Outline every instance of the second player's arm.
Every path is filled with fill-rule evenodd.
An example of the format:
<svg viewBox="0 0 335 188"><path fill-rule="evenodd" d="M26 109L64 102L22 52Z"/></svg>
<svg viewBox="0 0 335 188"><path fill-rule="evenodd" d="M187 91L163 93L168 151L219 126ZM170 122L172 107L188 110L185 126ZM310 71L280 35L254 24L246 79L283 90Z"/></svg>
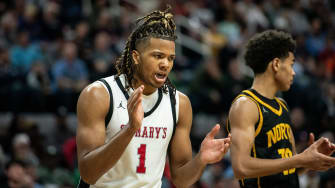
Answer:
<svg viewBox="0 0 335 188"><path fill-rule="evenodd" d="M322 143L327 141L324 138L320 139L304 152L301 154L297 154L290 158L276 159L264 159L254 158L250 156L251 149L254 143L255 129L255 125L259 119L258 109L255 103L246 97L241 97L233 104L229 113L229 117L231 128L232 139L231 150L231 154L232 164L236 178L249 178L261 176L265 176L279 173L287 169L307 167L319 170L325 170L334 164L334 159L317 152L317 147Z"/></svg>
<svg viewBox="0 0 335 188"><path fill-rule="evenodd" d="M318 149L318 153L319 152L327 156L331 156L335 151L335 144L327 140L327 141L322 144ZM296 148L294 134L293 136L292 128L290 132L291 135L290 140L292 144L293 148L292 146L293 151L292 151L294 156L295 155L297 154ZM310 133L309 135L308 146L312 145L315 141L315 137L313 133ZM298 170L298 174L300 175L307 172L307 171L311 169L305 168L300 168L296 170Z"/></svg>
<svg viewBox="0 0 335 188"><path fill-rule="evenodd" d="M290 138L290 141L292 145L292 151L293 155L296 155L297 154L295 140L294 135L292 129L290 129L290 135L292 135L288 138ZM297 168L297 171L299 175L300 175L307 172L309 170L306 168ZM313 141L314 143L314 139L313 137ZM308 144L310 145L313 143Z"/></svg>
<svg viewBox="0 0 335 188"><path fill-rule="evenodd" d="M78 126L76 139L77 143L77 153L79 169L81 177L86 183L93 184L105 173L116 164L132 138L137 129L128 125L115 135L109 142L105 143L105 136L106 132L105 127L105 117L109 108L109 94L100 82L95 82L84 89L81 94L78 100L77 109ZM140 96L142 92L137 92L130 105L133 105L135 110L141 102Z"/></svg>

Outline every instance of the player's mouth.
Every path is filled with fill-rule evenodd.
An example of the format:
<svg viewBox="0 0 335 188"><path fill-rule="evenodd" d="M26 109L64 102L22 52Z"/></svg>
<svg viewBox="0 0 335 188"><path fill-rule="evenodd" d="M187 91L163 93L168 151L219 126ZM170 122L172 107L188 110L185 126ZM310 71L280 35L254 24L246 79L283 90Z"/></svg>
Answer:
<svg viewBox="0 0 335 188"><path fill-rule="evenodd" d="M156 73L155 76L156 81L159 82L164 83L167 77L167 74L163 73Z"/></svg>

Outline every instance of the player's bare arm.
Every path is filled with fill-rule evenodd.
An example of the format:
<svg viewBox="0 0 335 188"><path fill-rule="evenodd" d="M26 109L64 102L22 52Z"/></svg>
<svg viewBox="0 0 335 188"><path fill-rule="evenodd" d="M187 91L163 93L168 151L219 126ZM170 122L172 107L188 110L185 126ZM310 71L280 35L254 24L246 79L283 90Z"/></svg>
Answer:
<svg viewBox="0 0 335 188"><path fill-rule="evenodd" d="M113 167L120 157L133 137L134 134L141 125L141 122L143 118L143 110L141 104L141 98L143 90L143 87L138 87L128 101L128 107L130 120L128 126L115 135L110 141L105 144L105 136L106 132L105 125L105 117L108 112L110 101L108 92L100 82L94 82L85 88L82 92L78 100L77 107L78 126L77 131L77 151L79 168L82 179L89 184L93 184L105 173L111 168Z"/></svg>
<svg viewBox="0 0 335 188"><path fill-rule="evenodd" d="M290 134L291 136L289 138L292 145L292 151L293 155L296 155L297 153L295 141L294 135L292 129L290 129ZM300 175L307 172L309 170L306 168L298 168L297 171L299 175ZM308 145L312 145L314 142L314 135L312 132L309 136L309 140Z"/></svg>
<svg viewBox="0 0 335 188"><path fill-rule="evenodd" d="M330 156L335 152L335 144L330 142L326 137L326 142L323 142L318 148L318 152L325 155ZM297 153L296 149L295 140L292 129L290 131L291 136L289 137L292 144L292 149L293 155L296 155ZM308 146L310 146L315 142L315 138L314 133L310 133L309 136L308 142ZM298 171L299 175L301 175L311 169L307 168L299 168Z"/></svg>
<svg viewBox="0 0 335 188"><path fill-rule="evenodd" d="M232 142L231 146L232 162L234 173L237 178L250 178L270 175L281 172L287 169L296 168L303 168L308 167L315 170L326 170L335 164L335 159L318 152L318 147L327 142L326 138L321 138L302 153L289 158L279 159L264 159L254 158L249 155L254 142L255 130L255 125L258 120L258 109L255 103L251 100L245 97L239 97L232 106L229 115L230 124L231 126Z"/></svg>
<svg viewBox="0 0 335 188"><path fill-rule="evenodd" d="M214 136L219 132L220 126L216 125L212 130L206 137L202 143L200 151L192 160L192 151L190 139L189 137L192 123L192 111L191 104L187 96L180 93L179 116L178 122L176 128L175 135L171 141L170 156L171 172L173 183L178 187L187 187L191 185L197 181L200 177L206 165L220 161L224 155L228 151L230 144L230 137L225 139L214 139Z"/></svg>

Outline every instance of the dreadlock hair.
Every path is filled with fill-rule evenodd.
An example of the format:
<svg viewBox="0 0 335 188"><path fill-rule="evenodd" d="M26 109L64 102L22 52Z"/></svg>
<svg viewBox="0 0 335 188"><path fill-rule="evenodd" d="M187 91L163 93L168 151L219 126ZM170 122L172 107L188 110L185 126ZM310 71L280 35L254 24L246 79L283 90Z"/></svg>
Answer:
<svg viewBox="0 0 335 188"><path fill-rule="evenodd" d="M152 12L147 15L136 20L136 26L128 38L125 49L124 49L120 58L116 61L115 66L117 70L117 76L124 74L128 82L125 87L128 90L131 86L132 82L134 79L134 72L135 68L134 65L134 61L132 57L132 51L135 50L139 43L143 42L152 38L159 38L174 41L178 38L175 33L176 27L175 23L173 19L173 15L174 14L170 13L171 6L168 5L166 10L162 11L157 10ZM168 93L168 87L172 88L174 94L176 90L168 77L162 87L163 92Z"/></svg>

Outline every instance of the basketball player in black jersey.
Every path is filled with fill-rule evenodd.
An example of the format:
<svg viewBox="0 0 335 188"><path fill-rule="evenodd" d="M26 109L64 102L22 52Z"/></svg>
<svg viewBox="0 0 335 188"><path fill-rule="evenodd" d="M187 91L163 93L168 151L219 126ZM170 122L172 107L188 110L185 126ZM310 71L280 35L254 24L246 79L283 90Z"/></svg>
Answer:
<svg viewBox="0 0 335 188"><path fill-rule="evenodd" d="M254 73L254 80L251 89L243 91L233 102L229 112L228 125L228 129L232 135L231 155L234 174L239 180L241 187L255 188L262 187L290 187L295 188L299 187L298 174L300 171L311 170L326 170L335 166L335 158L329 157L335 151L335 145L331 143L325 138L321 138L314 143L314 134L310 134L310 139L311 145L302 153L296 155L294 139L291 128L291 123L289 115L289 109L283 100L275 97L278 91L287 91L292 84L295 73L293 69L294 59L295 42L292 38L290 34L284 32L272 30L268 30L252 37L246 47L245 59L248 66L250 66Z"/></svg>

